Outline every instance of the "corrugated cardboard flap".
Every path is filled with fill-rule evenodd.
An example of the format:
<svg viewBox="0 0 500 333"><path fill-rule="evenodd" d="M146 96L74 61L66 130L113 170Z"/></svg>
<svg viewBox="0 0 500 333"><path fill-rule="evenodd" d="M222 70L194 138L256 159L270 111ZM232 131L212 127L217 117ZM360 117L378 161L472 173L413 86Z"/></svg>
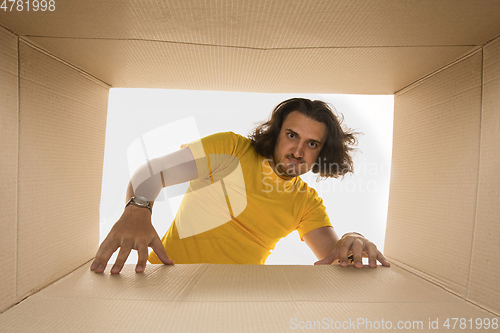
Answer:
<svg viewBox="0 0 500 333"><path fill-rule="evenodd" d="M116 0L104 1L89 0L85 1L55 1L55 10L42 12L24 11L0 12L0 24L63 59L115 87L275 92L390 94L482 45L500 33L499 15L500 3L494 0L462 1L458 3L454 0L422 0L414 2L381 0L373 1L304 1L296 0L208 1L196 0L174 1L130 1Z"/></svg>
<svg viewBox="0 0 500 333"><path fill-rule="evenodd" d="M495 318L493 315L396 266L373 269L366 267L361 270L336 266L279 266L198 264L194 265L149 265L143 275L134 273L134 265L126 265L120 275L94 274L86 265L2 314L0 318L0 326L6 331L92 331L96 330L115 331L155 331L254 332L259 331L272 332L293 331L300 325L315 324L324 326L349 323L351 327L342 331L369 330L369 325L379 325L383 320L387 328L389 320L394 330L399 321L421 322L422 328L427 329L430 321L438 320L441 324L448 318ZM31 320L25 320L27 312Z"/></svg>

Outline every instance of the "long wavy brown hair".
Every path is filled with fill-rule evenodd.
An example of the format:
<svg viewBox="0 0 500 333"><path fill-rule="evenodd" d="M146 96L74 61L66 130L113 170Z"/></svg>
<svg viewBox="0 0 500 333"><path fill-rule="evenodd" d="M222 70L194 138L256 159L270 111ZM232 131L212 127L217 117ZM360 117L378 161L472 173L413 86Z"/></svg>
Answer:
<svg viewBox="0 0 500 333"><path fill-rule="evenodd" d="M327 128L328 135L325 143L320 153L317 161L313 167L312 172L318 174L318 179L332 177L336 178L345 176L348 172L353 172L353 163L351 155L357 144L357 140L356 135L361 134L358 132L354 132L342 124L343 120L343 115L336 116L330 106L323 101L300 98L294 98L284 101L275 107L271 115L270 120L256 127L249 136L256 151L263 156L269 158L273 158L275 148L282 125L286 117L293 111L297 111L312 119L325 124Z"/></svg>

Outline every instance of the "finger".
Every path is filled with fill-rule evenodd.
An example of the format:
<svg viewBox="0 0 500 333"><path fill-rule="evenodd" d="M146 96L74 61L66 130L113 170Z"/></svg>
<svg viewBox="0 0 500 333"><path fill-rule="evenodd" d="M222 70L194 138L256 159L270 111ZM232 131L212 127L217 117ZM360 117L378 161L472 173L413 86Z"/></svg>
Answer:
<svg viewBox="0 0 500 333"><path fill-rule="evenodd" d="M108 262L113 253L118 249L119 245L108 242L105 240L101 245L99 248L94 261L91 266L91 270L95 271L97 273L102 273L105 269Z"/></svg>
<svg viewBox="0 0 500 333"><path fill-rule="evenodd" d="M358 268L363 268L362 257L363 250L364 246L364 243L362 239L358 238L353 241L351 248L353 253L353 262L355 267Z"/></svg>
<svg viewBox="0 0 500 333"><path fill-rule="evenodd" d="M121 270L132 249L132 247L127 243L123 243L125 244L122 244L118 255L114 265L111 270L111 274L118 274Z"/></svg>
<svg viewBox="0 0 500 333"><path fill-rule="evenodd" d="M155 237L153 241L150 246L154 251L160 260L165 264L169 265L173 265L174 261L168 257L164 247L159 237Z"/></svg>
<svg viewBox="0 0 500 333"><path fill-rule="evenodd" d="M381 262L383 266L390 267L390 264L379 250L378 252L377 259Z"/></svg>
<svg viewBox="0 0 500 333"><path fill-rule="evenodd" d="M334 261L338 259L338 251L336 250L334 250L326 257L321 260L315 262L314 265L330 265L335 262Z"/></svg>
<svg viewBox="0 0 500 333"><path fill-rule="evenodd" d="M136 273L140 273L143 272L146 266L146 264L148 256L148 247L145 245L138 245L138 251L137 249L138 255L138 260L136 268Z"/></svg>
<svg viewBox="0 0 500 333"><path fill-rule="evenodd" d="M370 267L375 268L377 267L377 258L379 253L380 253L375 245L376 244L374 244L370 242L367 246L367 248L369 264Z"/></svg>
<svg viewBox="0 0 500 333"><path fill-rule="evenodd" d="M343 267L348 267L348 255L354 240L355 239L347 238L342 241L342 243L339 248L339 255L340 265Z"/></svg>

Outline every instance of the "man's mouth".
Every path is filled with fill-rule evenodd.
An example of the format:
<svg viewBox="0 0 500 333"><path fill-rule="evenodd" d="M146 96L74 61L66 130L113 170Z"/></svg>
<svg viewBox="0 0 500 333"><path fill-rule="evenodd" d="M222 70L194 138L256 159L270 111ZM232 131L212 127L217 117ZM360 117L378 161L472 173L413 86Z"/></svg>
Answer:
<svg viewBox="0 0 500 333"><path fill-rule="evenodd" d="M301 164L301 162L292 158L288 158L289 161L294 164L297 165Z"/></svg>

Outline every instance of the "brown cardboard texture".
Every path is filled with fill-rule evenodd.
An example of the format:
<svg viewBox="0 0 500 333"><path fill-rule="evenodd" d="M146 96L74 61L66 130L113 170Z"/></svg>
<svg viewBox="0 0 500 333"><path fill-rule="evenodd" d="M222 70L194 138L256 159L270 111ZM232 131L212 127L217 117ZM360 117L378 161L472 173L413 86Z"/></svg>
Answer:
<svg viewBox="0 0 500 333"><path fill-rule="evenodd" d="M246 332L286 332L296 330L303 326L316 325L316 329L333 330L341 324L342 331L393 331L401 320L407 328L428 331L430 323L454 316L493 319L493 315L398 267L356 270L353 266L346 269L336 266L288 266L224 265L199 264L195 265L149 265L144 274L135 274L133 265L127 265L120 275L100 275L89 272L88 264L6 312L0 318L0 326L6 331L93 331L103 329L107 331L130 331L134 330L195 332L204 331ZM37 320L22 320L27 313Z"/></svg>
<svg viewBox="0 0 500 333"><path fill-rule="evenodd" d="M107 107L108 88L92 78L88 77L25 43L19 42L20 82L20 96L19 173L19 192L17 274L17 294L28 294L34 284L41 285L49 283L69 270L74 269L94 255L99 229L95 222L98 218L98 210L90 210L86 207L98 207L102 169L103 147L106 122L105 113L101 111ZM65 204L47 205L48 196L51 201ZM64 242L56 241L64 234ZM67 247L71 243L71 252ZM81 195L82 191L89 194Z"/></svg>
<svg viewBox="0 0 500 333"><path fill-rule="evenodd" d="M481 87L482 53L479 51L419 83L395 95L395 107L398 111L394 118L394 134L390 202L385 250L387 255L412 267L446 282L447 287L465 296L471 262L470 257L473 243L476 203L475 197L478 185L479 153L481 110ZM417 252L425 255L414 256Z"/></svg>
<svg viewBox="0 0 500 333"><path fill-rule="evenodd" d="M4 309L16 301L16 272L17 230L16 226L17 212L18 164L18 85L17 50L17 37L3 29L0 29L0 83L0 137L2 143L0 165L0 180L3 188L0 194L0 221L1 225L0 246L0 264L2 268L0 288L0 309Z"/></svg>
<svg viewBox="0 0 500 333"><path fill-rule="evenodd" d="M123 87L270 92L392 94L418 79L482 45L500 32L498 16L500 5L497 0L467 1L444 0L440 1L424 0L413 3L402 1L303 1L297 0L211 1L207 2L198 0L155 2L113 0L104 2L91 0L56 3L56 10L52 12L0 12L0 24L114 87Z"/></svg>
<svg viewBox="0 0 500 333"><path fill-rule="evenodd" d="M500 176L497 169L500 164L500 100L499 96L500 88L500 39L497 39L484 48L484 71L483 86L482 121L480 148L480 162L478 192L476 215L476 222L474 228L474 240L471 257L472 261L468 289L468 298L481 305L494 309L500 309L500 285L497 280L500 275L500 268L495 264L497 260L490 258L500 251L500 244L498 237L500 230L499 218L500 214Z"/></svg>
<svg viewBox="0 0 500 333"><path fill-rule="evenodd" d="M498 330L500 307L499 211L500 117L500 2L492 0L470 1L301 1L297 0L125 2L124 1L55 1L55 11L0 10L0 134L2 141L0 264L0 330L9 332L32 331L177 331L295 331L319 324L343 331L394 331L401 320L403 325L424 325L420 330L465 331L481 331L486 328ZM394 148L385 252L393 266L359 270L334 266L250 266L200 265L148 266L145 274L135 274L129 265L120 276L96 275L87 268L98 246L99 208L108 91L110 87L222 90L253 92L395 94ZM351 326L359 319L373 326ZM382 327L382 320L391 322L393 328Z"/></svg>

